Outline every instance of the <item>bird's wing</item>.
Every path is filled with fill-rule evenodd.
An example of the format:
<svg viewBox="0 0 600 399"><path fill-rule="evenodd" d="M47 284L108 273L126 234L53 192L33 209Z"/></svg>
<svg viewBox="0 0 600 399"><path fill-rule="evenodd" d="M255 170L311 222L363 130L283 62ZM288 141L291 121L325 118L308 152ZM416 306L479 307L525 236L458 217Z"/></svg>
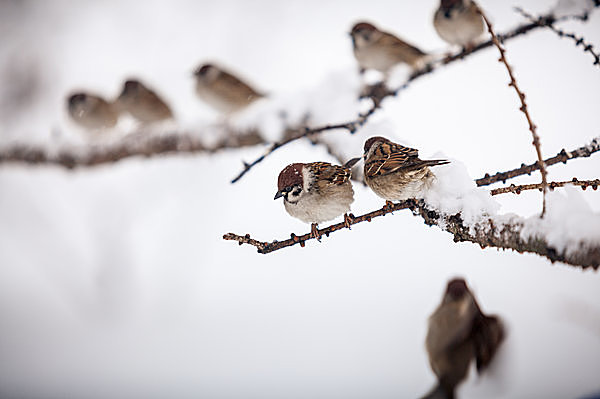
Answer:
<svg viewBox="0 0 600 399"><path fill-rule="evenodd" d="M247 84L236 77L225 71L221 71L220 79L216 79L213 83L213 85L218 86L217 90L224 92L230 91L235 93L239 93L240 97L247 99L262 97L262 94L259 93Z"/></svg>
<svg viewBox="0 0 600 399"><path fill-rule="evenodd" d="M341 185L349 181L351 174L351 169L343 166L334 165L324 162L314 162L310 167L316 179L316 186L318 191L332 185Z"/></svg>
<svg viewBox="0 0 600 399"><path fill-rule="evenodd" d="M418 150L407 147L395 143L387 142L381 144L373 153L366 162L364 168L366 176L371 177L386 175L405 167L413 166L418 159Z"/></svg>
<svg viewBox="0 0 600 399"><path fill-rule="evenodd" d="M382 32L382 35L379 40L381 44L385 45L385 47L388 47L401 54L409 54L416 58L421 57L426 55L426 53L414 46L406 42L394 35L386 32Z"/></svg>

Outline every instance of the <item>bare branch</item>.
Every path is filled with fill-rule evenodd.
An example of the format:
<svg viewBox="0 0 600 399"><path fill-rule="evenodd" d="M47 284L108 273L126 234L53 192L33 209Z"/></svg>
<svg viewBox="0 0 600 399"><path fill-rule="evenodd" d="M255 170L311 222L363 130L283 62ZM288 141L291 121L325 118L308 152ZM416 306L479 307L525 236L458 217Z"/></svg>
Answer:
<svg viewBox="0 0 600 399"><path fill-rule="evenodd" d="M555 156L544 160L545 166L551 166L555 164L562 163L566 164L569 160L582 157L589 157L594 153L600 151L600 136L593 139L590 144L568 152L563 149ZM491 176L486 173L484 177L476 180L477 186L483 186L492 184L500 181L504 183L509 179L523 175L529 175L534 171L539 169L538 163L536 161L535 163L528 165L523 164L518 168L504 172L498 172Z"/></svg>
<svg viewBox="0 0 600 399"><path fill-rule="evenodd" d="M461 60L470 55L492 46L494 44L493 40L488 40L477 45L469 49L465 49L453 55L446 57L440 62L427 65L423 68L413 73L404 84L394 90L390 90L383 84L379 84L369 87L366 94L361 95L361 97L367 97L372 99L373 103L369 110L354 120L344 123L333 125L326 125L321 127L309 129L305 128L299 130L299 134L294 135L282 141L273 143L265 153L249 164L244 164L244 169L232 180L232 184L238 181L252 168L262 161L274 151L289 143L301 138L314 135L326 131L340 129L344 129L353 134L359 128L364 125L367 121L380 107L382 100L391 96L396 96L402 91L408 88L413 81L421 77L429 74L437 70L440 66L444 66L456 61ZM503 42L525 34L535 29L552 24L557 20L551 14L538 18L535 23L523 24L503 34L497 34L497 40ZM573 16L579 19L586 20L587 14L584 16Z"/></svg>
<svg viewBox="0 0 600 399"><path fill-rule="evenodd" d="M499 61L503 63L506 68L510 78L509 86L512 86L516 92L520 100L521 104L520 111L523 112L527 120L533 139L533 144L535 148L538 159L539 169L541 174L542 182L543 204L541 216L544 216L546 209L546 205L545 196L547 188L547 176L546 169L542 155L540 139L537 133L537 127L533 122L528 109L525 99L525 95L519 87L517 83L512 69L506 57L506 51L499 40L493 29L492 25L483 11L477 6L477 10L482 17L492 38L494 44L500 52L500 57Z"/></svg>
<svg viewBox="0 0 600 399"><path fill-rule="evenodd" d="M581 187L585 191L589 185L593 190L597 190L597 189L600 184L600 179L590 180L585 180L581 181L574 177L571 181L553 182L548 183L548 186L551 191L558 187L562 187L566 185L572 185ZM511 184L510 186L494 189L490 191L491 195L497 195L506 193L510 193L519 194L523 191L537 189L541 191L542 189L542 183L537 183L535 184L517 185Z"/></svg>
<svg viewBox="0 0 600 399"><path fill-rule="evenodd" d="M584 51L589 53L593 56L594 60L593 65L600 67L600 55L593 50L593 45L586 42L584 38L573 33L568 33L561 29L555 27L554 23L547 23L547 21L541 20L532 16L532 15L528 13L522 8L516 7L515 10L516 11L531 22L534 23L539 23L543 26L548 28L555 33L560 37L565 37L569 38L573 40L576 46L580 46L581 45Z"/></svg>
<svg viewBox="0 0 600 399"><path fill-rule="evenodd" d="M525 252L534 253L547 258L553 262L558 261L575 266L598 269L600 262L600 246L596 245L588 246L582 245L576 253L561 252L549 245L545 238L536 236L525 239L521 234L525 226L525 220L521 218L513 218L509 224L496 221L492 218L486 218L474 225L465 224L460 214L449 215L442 215L438 212L429 208L422 200L408 200L394 204L390 207L385 206L378 210L356 217L350 215L349 225L354 225L396 211L404 209L411 209L414 214L422 217L427 225L431 226L435 225L453 234L455 242L469 241L478 244L483 248L490 247L515 250L520 253ZM282 241L262 242L251 238L249 234L242 236L231 233L223 235L224 240L237 241L240 245L247 244L257 247L257 252L265 254L284 248L299 244L304 248L306 241L313 239L310 233L298 236L294 234L288 239ZM347 227L344 221L319 230L321 234L327 235Z"/></svg>
<svg viewBox="0 0 600 399"><path fill-rule="evenodd" d="M306 241L315 238L309 233L299 236L291 233L291 238L282 241L262 242L251 239L249 233L242 237L236 234L230 233L224 235L222 239L238 241L240 245L244 243L252 245L257 247L259 253L265 254L287 247L299 244L303 247ZM378 210L373 211L355 218L354 214L349 214L348 226L366 221L370 222L372 218L384 215L391 212L403 209L408 209L413 200L399 202L389 207L385 206ZM319 233L328 237L330 233L340 230L347 227L346 222L336 223L323 229L319 229Z"/></svg>
<svg viewBox="0 0 600 399"><path fill-rule="evenodd" d="M8 149L0 150L0 163L52 164L70 169L78 167L89 167L107 163L113 163L129 157L138 156L151 157L171 153L209 153L228 148L237 148L256 145L265 142L255 131L243 134L236 134L209 147L196 137L175 134L153 137L137 142L133 142L126 140L109 146L95 147L81 151L81 149L63 149L54 154L49 153L46 149L25 145L19 145Z"/></svg>

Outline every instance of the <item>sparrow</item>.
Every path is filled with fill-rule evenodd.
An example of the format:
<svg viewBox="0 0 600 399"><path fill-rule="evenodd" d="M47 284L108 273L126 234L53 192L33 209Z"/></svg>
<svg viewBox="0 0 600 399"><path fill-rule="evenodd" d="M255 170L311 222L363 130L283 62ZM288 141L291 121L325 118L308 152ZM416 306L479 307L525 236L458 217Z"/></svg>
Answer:
<svg viewBox="0 0 600 399"><path fill-rule="evenodd" d="M219 112L227 116L242 110L254 101L265 96L237 77L230 73L212 64L204 64L197 68L194 73L196 81L196 92L199 97Z"/></svg>
<svg viewBox="0 0 600 399"><path fill-rule="evenodd" d="M433 21L434 27L438 34L443 40L452 45L459 45L466 49L472 48L476 39L484 33L485 28L483 19L478 10L478 6L471 0L441 0L439 8L435 12Z"/></svg>
<svg viewBox="0 0 600 399"><path fill-rule="evenodd" d="M470 363L474 358L478 373L482 372L489 366L505 336L503 324L499 317L485 315L481 310L476 300L463 279L459 278L448 282L446 291L440 304L430 317L425 344L431 368L438 378L438 384L425 398L454 398L454 389L467 377Z"/></svg>
<svg viewBox="0 0 600 399"><path fill-rule="evenodd" d="M112 104L99 96L87 93L79 92L69 96L67 100L67 107L69 115L74 122L85 128L92 130L97 130L111 128L116 125L118 118L118 112Z"/></svg>
<svg viewBox="0 0 600 399"><path fill-rule="evenodd" d="M280 172L278 179L278 190L273 199L284 198L284 206L289 215L311 224L311 236L320 240L320 234L317 227L319 223L333 219L343 214L346 227L350 227L350 219L348 215L354 194L350 179L352 166L361 159L353 158L343 166L335 165L326 162L294 163L287 166Z"/></svg>
<svg viewBox="0 0 600 399"><path fill-rule="evenodd" d="M362 74L367 69L373 69L383 73L387 76L392 67L403 62L415 69L421 68L426 61L428 54L414 46L409 44L390 33L382 31L371 24L366 22L360 22L354 25L350 33L352 40L354 53Z"/></svg>
<svg viewBox="0 0 600 399"><path fill-rule="evenodd" d="M421 195L424 189L428 188L435 177L429 167L432 166L448 164L448 160L422 160L418 158L418 150L410 148L394 143L383 137L376 136L367 139L364 145L364 176L366 184L380 197L385 198L387 207L391 206L391 201L415 198Z"/></svg>
<svg viewBox="0 0 600 399"><path fill-rule="evenodd" d="M122 91L115 101L115 105L121 112L127 112L133 117L143 124L149 124L173 118L173 113L167 104L152 90L148 88L138 80L130 79L124 83Z"/></svg>

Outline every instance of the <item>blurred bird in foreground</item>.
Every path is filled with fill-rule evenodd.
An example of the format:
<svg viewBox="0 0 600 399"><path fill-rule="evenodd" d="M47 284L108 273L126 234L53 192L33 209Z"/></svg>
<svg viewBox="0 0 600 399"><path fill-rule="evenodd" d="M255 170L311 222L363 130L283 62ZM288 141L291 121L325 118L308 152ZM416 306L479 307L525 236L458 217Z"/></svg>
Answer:
<svg viewBox="0 0 600 399"><path fill-rule="evenodd" d="M434 166L448 164L448 160L422 160L418 158L418 150L407 147L394 143L383 137L375 136L366 140L364 147L364 174L366 184L379 196L387 201L387 205L391 207L391 201L403 200L420 197L427 188L429 188L435 177L429 167Z"/></svg>
<svg viewBox="0 0 600 399"><path fill-rule="evenodd" d="M118 112L113 105L99 96L87 93L79 92L69 96L67 100L67 106L69 115L74 122L83 127L90 130L100 130L114 127L118 120Z"/></svg>
<svg viewBox="0 0 600 399"><path fill-rule="evenodd" d="M439 8L435 12L433 21L434 27L438 34L443 40L452 45L459 45L466 49L472 48L475 42L484 32L485 27L483 19L478 10L478 6L471 0L441 0Z"/></svg>
<svg viewBox="0 0 600 399"><path fill-rule="evenodd" d="M115 101L115 106L122 112L128 112L134 118L145 125L173 118L172 112L168 105L152 90L148 88L138 80L130 79L125 82L121 93Z"/></svg>
<svg viewBox="0 0 600 399"><path fill-rule="evenodd" d="M481 310L475 298L468 288L464 280L459 278L449 282L441 303L430 317L428 332L426 338L426 347L431 367L438 379L438 385L424 398L428 399L439 398L454 398L455 389L467 376L470 363L474 359L478 373L482 372L489 366L505 336L503 324L498 317L485 315Z"/></svg>
<svg viewBox="0 0 600 399"><path fill-rule="evenodd" d="M283 197L285 209L290 215L307 223L311 223L311 236L320 240L320 234L317 227L318 223L324 222L335 218L343 214L346 226L350 226L347 214L350 210L350 206L354 199L354 193L350 179L352 166L361 158L354 158L342 166L334 165L324 162L300 163L290 164L281 171L278 178L278 190L273 199Z"/></svg>
<svg viewBox="0 0 600 399"><path fill-rule="evenodd" d="M197 68L194 73L196 81L196 92L200 98L216 110L226 116L228 116L244 109L253 102L265 96L237 77L230 73L213 64L204 64Z"/></svg>
<svg viewBox="0 0 600 399"><path fill-rule="evenodd" d="M352 40L355 58L358 62L361 74L367 69L374 69L384 74L386 80L392 67L402 63L407 64L414 70L423 67L429 58L428 54L414 46L409 44L390 33L382 31L371 24L366 22L360 22L354 25L350 33Z"/></svg>

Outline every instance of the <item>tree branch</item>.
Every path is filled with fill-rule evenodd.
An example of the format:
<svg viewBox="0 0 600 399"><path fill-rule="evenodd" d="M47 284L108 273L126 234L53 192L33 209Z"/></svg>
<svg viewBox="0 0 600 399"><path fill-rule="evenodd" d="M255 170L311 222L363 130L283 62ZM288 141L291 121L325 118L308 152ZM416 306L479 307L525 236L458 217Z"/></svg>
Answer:
<svg viewBox="0 0 600 399"><path fill-rule="evenodd" d="M492 38L493 43L499 51L500 55L499 61L503 63L506 68L510 78L509 86L512 86L520 99L521 105L520 109L524 114L527 120L533 139L533 144L535 148L538 159L538 163L542 181L543 204L541 216L542 218L546 211L546 201L545 196L547 188L547 176L546 169L542 155L540 139L537 133L537 127L533 122L528 109L525 99L525 95L516 82L513 71L506 57L506 51L500 42L489 20L481 8L477 7L477 10L482 17Z"/></svg>
<svg viewBox="0 0 600 399"><path fill-rule="evenodd" d="M422 200L408 200L394 204L390 207L385 206L379 209L357 217L350 215L349 225L352 225L366 221L370 222L374 218L396 211L404 209L411 209L414 215L422 217L427 225L431 226L435 225L452 234L455 242L469 241L478 244L483 248L490 247L515 250L520 253L525 252L534 253L547 258L552 262L559 261L574 266L598 269L600 262L600 245L580 245L578 252L559 251L551 246L544 237L538 235L524 238L522 233L526 225L526 219L515 217L509 222L496 221L491 217L485 217L478 223L470 225L466 224L459 213L452 215L442 215L438 211L430 209ZM309 233L298 236L291 233L291 238L282 241L262 242L251 238L249 234L242 236L232 233L228 233L223 236L224 240L238 241L239 245L248 244L256 247L258 253L265 254L298 244L304 247L306 242L314 238ZM346 228L345 222L339 222L318 231L327 236L333 232Z"/></svg>
<svg viewBox="0 0 600 399"><path fill-rule="evenodd" d="M562 187L566 185L572 185L581 187L585 191L589 185L593 190L597 190L598 186L600 183L600 179L589 180L585 180L581 181L574 177L571 181L553 182L548 183L548 186L551 192L558 187ZM535 184L517 185L511 184L510 186L494 189L490 191L491 195L497 195L506 193L510 193L519 194L523 191L537 189L541 191L542 189L542 183L537 183Z"/></svg>
<svg viewBox="0 0 600 399"><path fill-rule="evenodd" d="M555 156L544 160L545 166L551 166L562 162L566 164L569 160L582 157L589 157L594 153L600 151L600 136L593 139L590 144L568 152L563 149ZM484 177L476 180L477 186L483 186L492 184L500 181L504 183L509 179L523 175L529 175L534 171L538 170L539 166L537 162L529 165L523 164L518 168L504 172L498 172L491 177L487 172Z"/></svg>
<svg viewBox="0 0 600 399"><path fill-rule="evenodd" d="M516 7L515 11L533 23L539 23L543 26L548 28L555 33L560 37L565 37L569 38L573 40L576 46L582 45L584 52L588 52L593 56L594 60L593 65L600 67L600 55L593 50L593 45L586 42L584 38L577 35L573 33L568 33L561 29L555 27L554 22L549 23L539 18L535 18L530 14L520 7Z"/></svg>
<svg viewBox="0 0 600 399"><path fill-rule="evenodd" d="M235 135L219 142L212 146L207 146L197 138L191 136L174 134L149 138L139 142L124 141L108 146L87 149L80 154L72 148L59 150L56 154L51 154L45 149L39 147L24 145L18 145L8 149L0 150L0 163L52 164L70 169L78 167L89 167L107 163L113 163L128 157L138 156L151 157L171 153L211 153L227 148L239 148L259 144L265 141L255 132Z"/></svg>
<svg viewBox="0 0 600 399"><path fill-rule="evenodd" d="M244 169L230 182L234 183L240 180L248 171L261 162L274 151L298 139L326 131L338 129L344 129L353 134L360 127L364 125L367 121L379 108L383 99L391 96L395 97L402 91L408 88L411 83L421 77L429 74L437 70L440 66L444 66L469 56L472 54L492 46L495 42L492 40L488 40L477 45L469 49L465 49L453 55L447 57L437 63L430 64L412 74L404 84L394 90L390 90L382 84L375 85L368 88L368 93L360 96L371 98L373 102L372 106L366 113L362 114L355 120L344 123L333 125L327 125L313 129L303 128L298 130L299 134L294 135L282 141L273 143L262 155L250 163L244 163ZM522 24L511 30L503 34L497 34L497 40L503 42L525 34L535 29L552 24L557 20L550 14L539 17L535 23ZM587 14L584 16L572 16L583 20L587 20Z"/></svg>

